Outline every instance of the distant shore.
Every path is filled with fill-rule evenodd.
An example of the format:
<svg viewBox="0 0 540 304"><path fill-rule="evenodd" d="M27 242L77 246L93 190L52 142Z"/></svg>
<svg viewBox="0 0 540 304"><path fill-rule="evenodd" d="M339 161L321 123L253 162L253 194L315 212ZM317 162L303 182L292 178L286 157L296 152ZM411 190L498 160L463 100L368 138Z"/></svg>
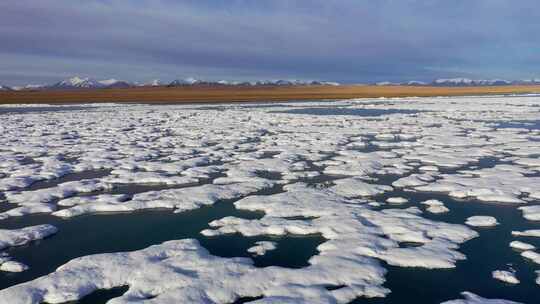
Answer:
<svg viewBox="0 0 540 304"><path fill-rule="evenodd" d="M315 100L390 97L414 97L485 95L517 94L540 93L540 85L481 86L463 87L404 86L341 85L343 86L257 86L253 87L233 86L197 86L175 87L142 87L115 89L88 89L66 90L20 91L0 91L0 104L20 104L89 103L173 103L219 103L242 102L284 101L293 100Z"/></svg>

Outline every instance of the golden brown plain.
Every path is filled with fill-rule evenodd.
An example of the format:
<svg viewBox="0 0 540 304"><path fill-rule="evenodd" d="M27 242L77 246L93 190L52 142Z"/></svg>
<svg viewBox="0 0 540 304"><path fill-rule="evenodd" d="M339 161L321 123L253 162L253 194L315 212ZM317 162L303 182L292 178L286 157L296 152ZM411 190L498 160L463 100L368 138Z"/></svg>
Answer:
<svg viewBox="0 0 540 304"><path fill-rule="evenodd" d="M118 89L97 89L30 91L14 91L0 92L0 104L33 103L92 103L115 102L151 103L206 103L229 102L270 101L308 100L389 97L409 97L483 95L508 94L540 93L540 86L497 86L475 87L442 87L420 86L377 86L345 85L341 86L259 86L252 87L246 86L197 86L175 87L142 87Z"/></svg>

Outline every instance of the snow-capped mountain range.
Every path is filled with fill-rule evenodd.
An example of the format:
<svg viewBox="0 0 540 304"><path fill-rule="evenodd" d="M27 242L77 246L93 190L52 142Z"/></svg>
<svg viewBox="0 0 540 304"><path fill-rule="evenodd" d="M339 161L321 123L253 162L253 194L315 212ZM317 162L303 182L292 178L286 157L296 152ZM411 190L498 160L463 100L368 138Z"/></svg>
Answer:
<svg viewBox="0 0 540 304"><path fill-rule="evenodd" d="M168 83L164 83L157 79L142 84L114 79L96 80L91 78L75 76L61 81L51 85L37 84L31 84L23 86L17 86L9 87L4 85L0 85L0 91L44 90L92 89L122 88L137 87L152 87L165 86L169 87L192 86L288 86L311 85L320 85L336 86L341 85L337 82L317 81L289 80L263 80L246 82L224 80L214 81L203 80L194 78L177 79ZM415 81L410 81L398 83L385 81L375 83L375 85L382 86L454 86L491 86L514 85L540 85L540 78L536 78L525 80L510 81L501 79L481 79L457 78L441 78L431 82Z"/></svg>
<svg viewBox="0 0 540 304"><path fill-rule="evenodd" d="M375 85L382 86L442 86L446 87L467 86L493 86L516 85L536 85L540 84L540 79L521 80L517 80L511 81L500 79L480 79L458 78L443 78L434 80L430 83L419 81L411 81L399 83L387 82L388 81L375 83Z"/></svg>
<svg viewBox="0 0 540 304"><path fill-rule="evenodd" d="M113 79L99 80L99 81L89 78L83 78L76 76L77 77L70 78L46 87L52 89L70 89L83 88L87 89L92 88L116 88L129 87L134 86L130 82Z"/></svg>
<svg viewBox="0 0 540 304"><path fill-rule="evenodd" d="M11 88L0 84L0 91L9 91L13 90Z"/></svg>
<svg viewBox="0 0 540 304"><path fill-rule="evenodd" d="M510 85L514 82L501 79L476 80L465 78L453 78L449 79L438 79L433 82L433 85L438 86L484 86L505 85Z"/></svg>
<svg viewBox="0 0 540 304"><path fill-rule="evenodd" d="M210 81L193 78L178 79L168 83L163 83L158 79L142 84L114 79L98 80L76 76L50 85L31 85L11 87L4 86L0 86L0 90L39 90L90 89L120 88L137 87L148 86L146 87L166 86L170 87L203 85L214 86L269 86L273 85L277 86L294 85L340 85L336 82L314 81L288 80L269 80L248 82L230 81L226 80L214 81Z"/></svg>

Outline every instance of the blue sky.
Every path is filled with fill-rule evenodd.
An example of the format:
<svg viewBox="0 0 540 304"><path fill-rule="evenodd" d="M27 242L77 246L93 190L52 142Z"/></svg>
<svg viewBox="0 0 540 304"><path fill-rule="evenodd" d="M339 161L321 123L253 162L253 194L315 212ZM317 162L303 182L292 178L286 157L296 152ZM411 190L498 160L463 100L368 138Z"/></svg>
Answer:
<svg viewBox="0 0 540 304"><path fill-rule="evenodd" d="M158 78L166 81L190 76L214 80L222 79L239 80L292 78L357 82L423 80L445 77L496 78L516 79L540 77L540 2L531 0L510 1L502 0L333 0L294 1L290 0L213 0L182 1L162 0L1 0L0 8L0 83L11 85L30 83L50 83L74 75L142 81Z"/></svg>

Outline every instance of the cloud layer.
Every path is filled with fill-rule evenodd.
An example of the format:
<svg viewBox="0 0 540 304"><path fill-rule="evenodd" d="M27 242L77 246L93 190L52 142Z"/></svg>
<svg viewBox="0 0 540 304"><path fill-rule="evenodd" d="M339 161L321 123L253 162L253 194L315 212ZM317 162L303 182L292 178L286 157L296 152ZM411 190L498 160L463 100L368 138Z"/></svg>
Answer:
<svg viewBox="0 0 540 304"><path fill-rule="evenodd" d="M521 78L539 76L535 69L540 61L540 5L537 1L481 0L430 1L410 0L333 0L296 1L286 0L259 1L237 0L200 0L184 1L162 0L41 0L5 0L0 3L0 82L10 84L30 82L50 82L76 74L97 77L111 77L139 81L154 78L170 79L191 76L213 79L299 78L357 82L387 80L393 81L457 76Z"/></svg>

